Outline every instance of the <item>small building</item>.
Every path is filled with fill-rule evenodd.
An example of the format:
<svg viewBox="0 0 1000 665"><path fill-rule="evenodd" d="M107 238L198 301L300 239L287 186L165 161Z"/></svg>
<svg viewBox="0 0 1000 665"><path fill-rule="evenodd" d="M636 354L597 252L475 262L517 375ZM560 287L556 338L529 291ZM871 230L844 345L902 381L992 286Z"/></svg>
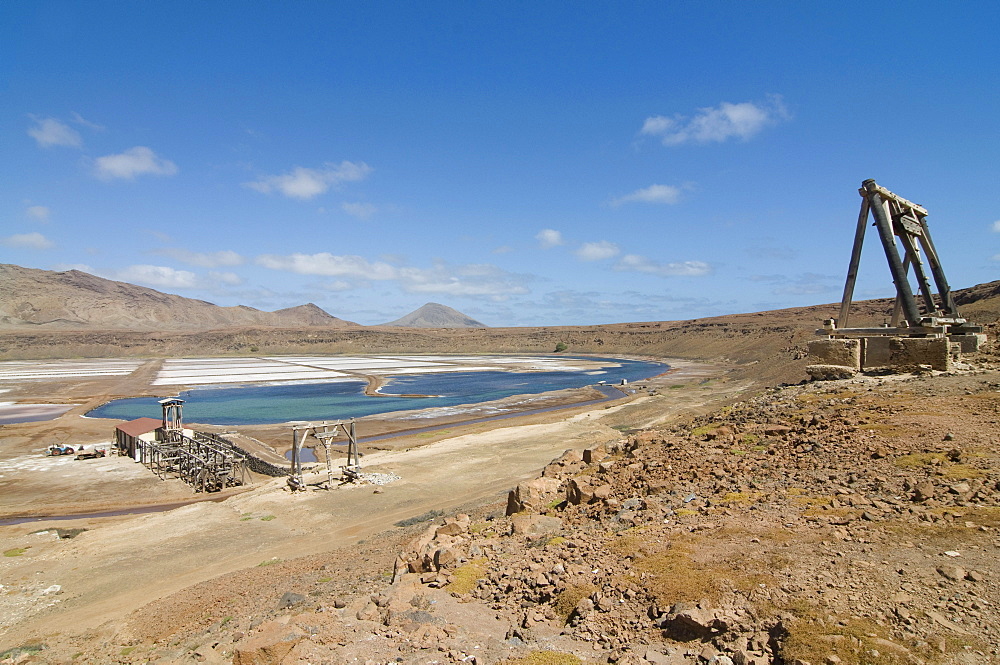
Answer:
<svg viewBox="0 0 1000 665"><path fill-rule="evenodd" d="M115 443L121 455L126 455L137 461L142 461L141 454L148 443L155 442L158 438L158 431L163 425L163 420L147 417L143 417L119 424L115 430Z"/></svg>

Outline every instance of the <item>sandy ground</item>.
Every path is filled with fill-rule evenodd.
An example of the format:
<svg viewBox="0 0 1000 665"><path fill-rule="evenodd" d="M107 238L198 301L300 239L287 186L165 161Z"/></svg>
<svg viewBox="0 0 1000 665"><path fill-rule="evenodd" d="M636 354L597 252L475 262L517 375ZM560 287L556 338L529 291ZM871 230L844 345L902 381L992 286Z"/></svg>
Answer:
<svg viewBox="0 0 1000 665"><path fill-rule="evenodd" d="M397 474L400 479L384 487L352 486L290 494L283 479L266 480L248 491L220 502L205 502L157 513L116 517L33 522L0 527L0 552L26 550L20 555L0 558L0 646L14 645L52 632L81 631L118 618L151 601L222 574L279 559L288 559L344 546L391 527L395 522L433 510L444 510L498 499L517 482L534 476L543 466L567 448L581 448L619 438L625 422L644 427L653 413L656 421L681 411L695 411L735 395L747 386L723 382L704 383L721 373L719 368L677 362L675 372L661 380L660 396L644 396L586 410L559 411L516 419L452 427L432 437L410 437L396 450L371 453L364 458L364 470ZM120 506L190 500L194 493L178 480L160 481L142 466L120 456L88 461L44 457L39 454L54 433L65 432L74 441L95 437L94 421L71 416L35 425L35 435L27 424L5 427L0 445L0 488L4 513ZM51 532L55 529L88 529L73 539L61 539ZM150 366L145 381L154 375Z"/></svg>

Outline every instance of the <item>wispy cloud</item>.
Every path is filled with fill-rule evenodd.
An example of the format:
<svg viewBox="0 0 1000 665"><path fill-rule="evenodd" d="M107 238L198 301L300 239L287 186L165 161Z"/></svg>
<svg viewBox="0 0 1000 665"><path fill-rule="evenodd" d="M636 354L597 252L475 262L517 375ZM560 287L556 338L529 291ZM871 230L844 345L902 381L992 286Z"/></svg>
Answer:
<svg viewBox="0 0 1000 665"><path fill-rule="evenodd" d="M607 241L586 242L574 252L579 259L586 261L596 261L611 258L618 255L621 251L617 244Z"/></svg>
<svg viewBox="0 0 1000 665"><path fill-rule="evenodd" d="M309 275L334 276L347 276L376 281L396 279L398 275L398 267L379 261L371 262L361 256L353 255L335 255L325 252L313 254L296 253L289 255L277 255L267 254L256 257L257 264L270 269Z"/></svg>
<svg viewBox="0 0 1000 665"><path fill-rule="evenodd" d="M440 260L432 269L408 268L401 268L399 282L404 291L413 293L440 294L456 296L488 297L493 300L501 301L513 295L522 295L530 292L524 283L525 276L507 272L496 266L489 264L468 264L454 267Z"/></svg>
<svg viewBox="0 0 1000 665"><path fill-rule="evenodd" d="M344 182L360 181L367 177L374 169L365 163L356 163L344 160L339 164L327 163L323 169L313 169L302 167L295 167L291 172L278 175L263 176L252 182L243 183L244 185L259 192L268 193L277 192L291 198L309 200Z"/></svg>
<svg viewBox="0 0 1000 665"><path fill-rule="evenodd" d="M0 244L9 247L42 250L50 248L54 245L50 240L40 233L36 232L21 234L16 234L6 237L0 238Z"/></svg>
<svg viewBox="0 0 1000 665"><path fill-rule="evenodd" d="M648 187L636 190L631 193L612 200L610 205L617 207L624 204L637 202L642 203L665 204L674 204L679 201L681 194L681 188L668 185L653 184Z"/></svg>
<svg viewBox="0 0 1000 665"><path fill-rule="evenodd" d="M44 148L59 146L80 148L83 144L82 138L76 130L54 118L42 118L30 116L35 124L27 130L28 135L35 139L39 146Z"/></svg>
<svg viewBox="0 0 1000 665"><path fill-rule="evenodd" d="M244 279L235 273L229 272L208 271L208 277L210 280L230 286L237 286L244 283Z"/></svg>
<svg viewBox="0 0 1000 665"><path fill-rule="evenodd" d="M781 96L773 95L763 103L748 102L736 103L722 102L716 107L701 108L691 117L676 115L669 117L659 115L646 118L640 134L657 137L665 146L674 146L689 143L701 143L722 142L732 139L746 140L754 136L768 126L790 118Z"/></svg>
<svg viewBox="0 0 1000 665"><path fill-rule="evenodd" d="M402 290L410 293L439 294L458 296L487 297L496 300L501 300L511 296L530 292L526 285L530 277L509 272L490 264L451 265L443 261L436 261L431 268L392 265L383 261L372 261L356 255L333 255L325 252L315 254L263 255L256 257L256 263L266 268L303 274L346 278L337 282L338 288L344 289L343 282L395 281Z"/></svg>
<svg viewBox="0 0 1000 665"><path fill-rule="evenodd" d="M643 256L634 254L629 254L622 257L613 268L619 271L631 271L664 276L701 276L709 274L712 270L709 263L693 260L667 263L659 262Z"/></svg>
<svg viewBox="0 0 1000 665"><path fill-rule="evenodd" d="M776 295L808 295L837 292L840 288L838 278L833 276L814 273L802 273L797 276L792 276L781 274L755 275L749 276L751 281L773 284L775 288L771 292Z"/></svg>
<svg viewBox="0 0 1000 665"><path fill-rule="evenodd" d="M998 220L993 222L992 227L991 227L993 232L997 232L1000 233L1000 220Z"/></svg>
<svg viewBox="0 0 1000 665"><path fill-rule="evenodd" d="M550 248L562 245L564 244L564 240L560 231L551 229L542 229L535 237L539 242L542 248Z"/></svg>
<svg viewBox="0 0 1000 665"><path fill-rule="evenodd" d="M58 263L50 267L53 271L61 272L75 270L94 275L98 274L93 267L87 264L73 263Z"/></svg>
<svg viewBox="0 0 1000 665"><path fill-rule="evenodd" d="M37 205L27 207L25 211L27 216L39 222L46 223L48 222L51 216L51 209L45 206Z"/></svg>
<svg viewBox="0 0 1000 665"><path fill-rule="evenodd" d="M341 205L341 209L348 214L359 219L364 220L370 219L378 210L374 204L363 202L346 202Z"/></svg>
<svg viewBox="0 0 1000 665"><path fill-rule="evenodd" d="M178 170L177 166L172 161L159 157L150 148L143 146L136 146L121 153L98 157L95 161L95 174L100 178L105 180L118 179L126 179L131 180L140 175L146 175L167 176L176 174Z"/></svg>
<svg viewBox="0 0 1000 665"><path fill-rule="evenodd" d="M71 114L73 122L95 131L104 131L105 127L99 124L90 121L84 118L78 112L72 112Z"/></svg>
<svg viewBox="0 0 1000 665"><path fill-rule="evenodd" d="M144 265L133 265L114 272L114 279L127 282L147 285L162 288L194 288L199 285L196 273L184 270L177 270L166 266Z"/></svg>
<svg viewBox="0 0 1000 665"><path fill-rule="evenodd" d="M244 264L247 260L235 251L227 250L222 250L214 252L196 252L181 248L162 248L152 253L169 257L186 264L196 266L210 268L236 266Z"/></svg>

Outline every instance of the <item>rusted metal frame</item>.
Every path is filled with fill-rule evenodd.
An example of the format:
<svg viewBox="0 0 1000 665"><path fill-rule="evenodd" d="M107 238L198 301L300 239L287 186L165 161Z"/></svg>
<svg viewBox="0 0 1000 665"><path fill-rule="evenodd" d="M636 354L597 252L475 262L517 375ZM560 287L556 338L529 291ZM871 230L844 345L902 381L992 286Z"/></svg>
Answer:
<svg viewBox="0 0 1000 665"><path fill-rule="evenodd" d="M895 236L893 232L892 223L883 205L883 200L879 192L879 188L873 179L864 181L863 186L867 193L871 209L875 217L876 225L890 269L891 274L899 296L901 300L903 315L909 326L914 327L920 325L921 317L894 241Z"/></svg>

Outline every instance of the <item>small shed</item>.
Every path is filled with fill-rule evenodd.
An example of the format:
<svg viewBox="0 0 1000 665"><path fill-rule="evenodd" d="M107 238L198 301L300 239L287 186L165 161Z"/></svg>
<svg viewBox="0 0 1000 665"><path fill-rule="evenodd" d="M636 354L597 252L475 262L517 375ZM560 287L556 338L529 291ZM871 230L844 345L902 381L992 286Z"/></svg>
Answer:
<svg viewBox="0 0 1000 665"><path fill-rule="evenodd" d="M121 454L126 455L140 462L141 452L145 443L150 443L157 440L157 432L163 425L163 420L147 417L144 417L122 423L115 428L115 443Z"/></svg>

